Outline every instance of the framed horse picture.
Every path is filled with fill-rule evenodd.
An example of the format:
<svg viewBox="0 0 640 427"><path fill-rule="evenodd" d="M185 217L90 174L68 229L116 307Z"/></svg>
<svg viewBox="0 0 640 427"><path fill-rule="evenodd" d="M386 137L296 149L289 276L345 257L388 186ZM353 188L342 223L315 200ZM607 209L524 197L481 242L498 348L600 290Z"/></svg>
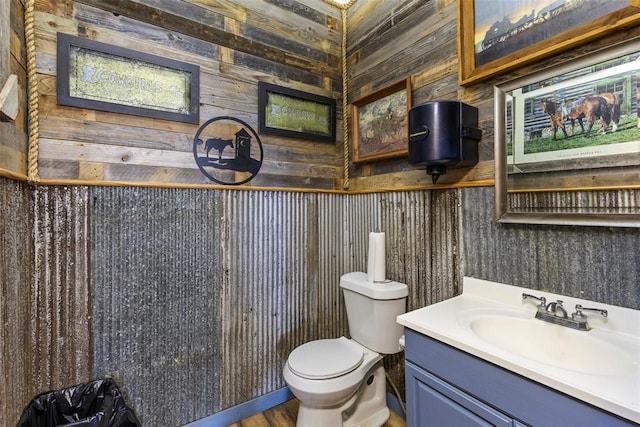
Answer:
<svg viewBox="0 0 640 427"><path fill-rule="evenodd" d="M614 184L613 172L622 165L628 173L631 168L640 169L640 47L631 45L628 52L624 51L613 57L608 51L579 61L579 67L556 73L547 73L529 76L522 84L514 83L515 87L500 86L496 96L505 100L496 113L496 134L499 128L507 144L507 163L515 189L544 189L557 188L559 184L571 182L574 187L586 188L595 185ZM559 172L563 179L554 181ZM624 181L618 183L624 185L631 184Z"/></svg>
<svg viewBox="0 0 640 427"><path fill-rule="evenodd" d="M506 1L486 0L457 1L458 34L459 84L466 85L480 81L564 51L623 28L637 25L640 21L640 2L636 0L596 0L574 1L542 0L510 0Z"/></svg>
<svg viewBox="0 0 640 427"><path fill-rule="evenodd" d="M500 222L640 227L640 206L637 201L640 169L640 45L632 39L624 43L594 52L494 87L495 170L496 218Z"/></svg>

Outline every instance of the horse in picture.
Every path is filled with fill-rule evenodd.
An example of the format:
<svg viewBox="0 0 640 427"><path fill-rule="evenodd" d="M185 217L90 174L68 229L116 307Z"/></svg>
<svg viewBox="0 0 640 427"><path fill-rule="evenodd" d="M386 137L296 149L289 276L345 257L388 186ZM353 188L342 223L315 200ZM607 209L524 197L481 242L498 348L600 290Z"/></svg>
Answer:
<svg viewBox="0 0 640 427"><path fill-rule="evenodd" d="M562 111L554 101L545 100L541 101L541 110L550 116L550 120L551 126L553 133L553 140L556 140L556 136L558 128L563 130L565 140L568 136L564 125Z"/></svg>
<svg viewBox="0 0 640 427"><path fill-rule="evenodd" d="M601 120L602 126L601 132L606 133L607 128L611 122L612 115L611 110L606 100L601 96L589 96L570 104L566 105L566 117L571 120L572 131L571 133L573 136L573 130L575 121L578 120L584 131L584 127L582 125L582 118L586 119L587 125L586 136L589 137L594 123L598 118Z"/></svg>
<svg viewBox="0 0 640 427"><path fill-rule="evenodd" d="M606 92L598 95L598 96L603 98L607 103L610 109L611 114L612 132L616 132L621 115L621 105L623 101L622 94Z"/></svg>

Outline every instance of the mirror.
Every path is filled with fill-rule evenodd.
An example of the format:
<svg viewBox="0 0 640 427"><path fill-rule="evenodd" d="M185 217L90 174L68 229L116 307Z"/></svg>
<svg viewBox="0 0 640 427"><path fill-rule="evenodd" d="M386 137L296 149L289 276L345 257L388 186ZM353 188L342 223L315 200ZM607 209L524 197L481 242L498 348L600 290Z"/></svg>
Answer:
<svg viewBox="0 0 640 427"><path fill-rule="evenodd" d="M517 223L640 227L640 118L637 111L640 98L640 48L636 42L617 45L494 87L496 217L499 222Z"/></svg>

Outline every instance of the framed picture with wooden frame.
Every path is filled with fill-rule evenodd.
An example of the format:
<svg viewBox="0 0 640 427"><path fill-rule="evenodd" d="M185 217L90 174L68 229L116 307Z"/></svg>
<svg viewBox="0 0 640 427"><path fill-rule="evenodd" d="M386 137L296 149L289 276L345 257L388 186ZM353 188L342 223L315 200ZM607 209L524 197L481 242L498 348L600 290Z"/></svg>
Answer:
<svg viewBox="0 0 640 427"><path fill-rule="evenodd" d="M640 0L591 0L579 2L572 2L517 0L506 1L484 0L472 0L457 2L459 83L465 85L478 82L596 39L612 32L634 26L640 23Z"/></svg>
<svg viewBox="0 0 640 427"><path fill-rule="evenodd" d="M354 163L361 163L403 156L408 154L408 112L411 107L411 80L408 78L362 98L351 105L352 135L353 147L352 154Z"/></svg>

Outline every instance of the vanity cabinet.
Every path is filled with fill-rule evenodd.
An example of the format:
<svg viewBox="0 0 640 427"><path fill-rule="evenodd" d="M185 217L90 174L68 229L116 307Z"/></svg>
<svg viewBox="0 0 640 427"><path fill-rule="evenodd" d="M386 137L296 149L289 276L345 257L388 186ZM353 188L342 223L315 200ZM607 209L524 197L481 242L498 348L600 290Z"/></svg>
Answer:
<svg viewBox="0 0 640 427"><path fill-rule="evenodd" d="M463 426L505 426L520 427L528 425L535 426L628 426L636 424L488 362L453 347L409 329L405 329L407 427L448 425Z"/></svg>
<svg viewBox="0 0 640 427"><path fill-rule="evenodd" d="M450 425L455 426L495 426L508 427L521 425L511 417L497 410L450 384L407 361L406 365L407 393L408 425L421 426L425 425L442 426Z"/></svg>

